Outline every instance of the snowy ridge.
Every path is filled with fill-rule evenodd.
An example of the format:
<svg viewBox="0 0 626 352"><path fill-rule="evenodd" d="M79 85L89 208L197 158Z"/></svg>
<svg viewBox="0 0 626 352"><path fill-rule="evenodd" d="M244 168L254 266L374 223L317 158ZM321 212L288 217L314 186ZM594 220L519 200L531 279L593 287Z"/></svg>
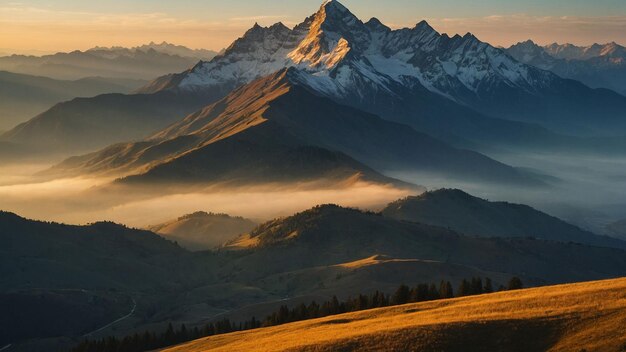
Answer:
<svg viewBox="0 0 626 352"><path fill-rule="evenodd" d="M291 30L281 23L268 27L262 27L257 24L238 39L222 54L207 62L202 62L185 74L184 78L172 89L199 90L218 85L238 86L285 68L293 67L300 71L299 80L325 95L345 97L349 95L364 98L368 95L366 90L391 92L401 87L408 89L423 87L431 91L460 102L478 98L504 86L518 88L531 93L550 84L552 74L518 62L503 51L480 41L472 35L450 37L438 33L424 21L411 28L392 30L374 18L365 24L336 0L325 1L319 11Z"/></svg>

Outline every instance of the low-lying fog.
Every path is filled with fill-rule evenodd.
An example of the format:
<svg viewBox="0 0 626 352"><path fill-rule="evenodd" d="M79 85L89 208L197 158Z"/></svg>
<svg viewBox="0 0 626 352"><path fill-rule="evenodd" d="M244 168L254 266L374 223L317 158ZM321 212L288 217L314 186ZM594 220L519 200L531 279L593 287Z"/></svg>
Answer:
<svg viewBox="0 0 626 352"><path fill-rule="evenodd" d="M137 227L158 223L198 210L220 212L247 217L260 221L291 214L318 204L331 203L377 210L390 201L409 195L411 191L373 185L359 184L343 189L329 189L315 190L287 187L277 190L265 188L239 189L222 189L186 194L159 194L158 190L148 196L123 198L91 191L92 187L107 183L110 179L76 178L41 182L30 176L50 165L13 165L0 167L0 208L30 218L80 224L103 220L109 220ZM448 187L460 188L472 194L492 200L501 200L528 204L583 227L600 232L606 224L626 217L626 158L608 158L547 154L503 154L490 156L512 165L529 169L557 178L550 187L533 189L444 179L416 173L393 172L391 176L432 189Z"/></svg>
<svg viewBox="0 0 626 352"><path fill-rule="evenodd" d="M570 155L547 153L543 154L535 153L490 153L490 157L518 167L542 174L557 178L556 180L547 180L551 187L541 188L525 188L441 179L415 173L392 173L391 176L410 182L417 182L429 189L448 187L460 188L474 195L489 199L527 204L582 227L601 233L607 224L626 217L626 157L604 157L585 155Z"/></svg>
<svg viewBox="0 0 626 352"><path fill-rule="evenodd" d="M105 184L111 179L77 178L38 182L27 176L28 172L14 165L10 167L0 167L0 210L10 211L28 218L78 224L83 224L103 220L109 220L135 227L143 227L159 223L182 215L200 210L242 216L261 221L292 214L319 204L334 203L339 205L372 209L380 208L391 201L409 195L411 191L376 185L358 183L347 188L314 190L292 186L283 187L279 190L274 190L264 187L241 189L214 189L209 192L200 192L181 194L159 194L158 189L151 193L134 196L112 195L93 191L93 187ZM31 165L26 168L31 173L45 169L47 165Z"/></svg>

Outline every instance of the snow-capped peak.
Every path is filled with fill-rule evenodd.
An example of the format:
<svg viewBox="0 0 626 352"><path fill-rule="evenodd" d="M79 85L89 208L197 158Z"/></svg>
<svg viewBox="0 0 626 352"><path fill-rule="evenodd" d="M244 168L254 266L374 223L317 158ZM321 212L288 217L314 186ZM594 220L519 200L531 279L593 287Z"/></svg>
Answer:
<svg viewBox="0 0 626 352"><path fill-rule="evenodd" d="M314 16L307 35L293 51L287 55L296 65L303 65L309 68L322 68L331 69L344 59L350 50L362 49L369 33L361 21L337 1L326 1Z"/></svg>
<svg viewBox="0 0 626 352"><path fill-rule="evenodd" d="M256 24L221 54L210 62L205 62L190 70L175 86L180 89L203 89L218 85L233 87L247 83L256 78L273 73L283 68L294 67L313 77L304 80L328 94L354 94L365 96L362 92L367 89L378 91L391 91L392 87L403 86L410 90L420 86L460 102L469 96L479 96L492 87L509 86L531 91L549 77L542 73L529 73L534 69L518 62L501 50L482 42L469 33L462 37L457 35L451 38L436 31L424 20L412 28L391 30L374 17L365 24L336 0L324 1L317 12L291 30L280 22L268 28Z"/></svg>

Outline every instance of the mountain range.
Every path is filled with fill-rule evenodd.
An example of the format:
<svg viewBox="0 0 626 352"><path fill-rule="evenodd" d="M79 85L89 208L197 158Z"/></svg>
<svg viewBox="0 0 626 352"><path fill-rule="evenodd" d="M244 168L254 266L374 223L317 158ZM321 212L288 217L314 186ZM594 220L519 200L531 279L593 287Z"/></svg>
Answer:
<svg viewBox="0 0 626 352"><path fill-rule="evenodd" d="M45 111L57 103L79 97L90 97L107 93L129 93L146 83L142 80L119 78L89 77L76 80L60 80L37 76L0 71L0 111L2 111L0 121L0 130L7 130Z"/></svg>
<svg viewBox="0 0 626 352"><path fill-rule="evenodd" d="M55 54L39 56L13 55L0 57L0 69L16 73L41 76L64 80L74 80L87 77L98 76L112 78L123 78L149 80L167 73L180 71L189 68L201 60L210 60L217 52L200 49L196 50L164 42L159 44L153 43L130 48L118 47L95 47L84 51L60 52Z"/></svg>
<svg viewBox="0 0 626 352"><path fill-rule="evenodd" d="M562 77L577 80L593 88L606 88L611 89L626 96L626 48L613 42L605 44L594 44L590 46L577 46L570 44L559 44L555 43L545 46L541 46L530 40L518 43L506 49L507 53L519 61L542 69L551 71Z"/></svg>
<svg viewBox="0 0 626 352"><path fill-rule="evenodd" d="M542 46L536 44L531 40L518 43L506 49L507 53L519 61L546 70L553 72L562 77L577 80L593 88L604 88L611 89L626 96L626 57L626 48L614 42L606 44L595 44L583 47L570 44L553 44Z"/></svg>
<svg viewBox="0 0 626 352"><path fill-rule="evenodd" d="M625 124L626 98L608 90L592 89L576 81L564 79L553 73L517 61L503 50L482 42L471 34L451 37L438 33L424 21L411 28L392 30L374 18L364 23L337 1L328 1L314 14L291 29L280 23L267 27L256 25L213 59L199 62L188 70L163 76L151 82L132 95L102 96L63 102L0 137L3 142L31 146L37 143L41 149L79 152L101 148L113 143L144 139L186 116L223 98L237 88L289 68L291 83L300 85L313 94L411 127L417 131L462 148L481 149L497 146L544 149L557 147L563 149L584 147L588 141L566 135L600 138L611 136L619 141ZM593 147L605 145L595 140ZM105 53L112 49L96 49Z"/></svg>
<svg viewBox="0 0 626 352"><path fill-rule="evenodd" d="M257 80L234 91L225 98L185 118L146 140L127 144L117 144L94 153L68 159L52 170L58 172L109 174L126 177L117 183L196 182L261 183L265 182L312 181L316 179L359 180L396 184L402 186L401 182L391 180L374 171L401 169L448 175L462 174L464 178L490 180L495 182L537 185L541 183L525 173L474 152L455 148L409 127L392 122L319 96L298 81L299 73L291 67Z"/></svg>
<svg viewBox="0 0 626 352"><path fill-rule="evenodd" d="M317 13L290 29L280 23L266 28L256 25L213 60L201 63L181 74L164 77L147 86L142 92L153 92L158 90L193 91L197 92L217 86L237 86L285 67L296 67L301 74L301 80L318 93L345 104L378 114L384 118L423 128L428 120L438 119L440 129L451 118L472 117L471 111L495 117L543 124L559 132L612 132L610 126L624 126L623 109L626 104L626 98L610 92L592 90L577 82L562 79L551 72L518 62L503 51L479 40L471 34L451 37L438 33L424 21L409 29L392 30L374 18L364 23L338 2L333 0L324 3Z"/></svg>

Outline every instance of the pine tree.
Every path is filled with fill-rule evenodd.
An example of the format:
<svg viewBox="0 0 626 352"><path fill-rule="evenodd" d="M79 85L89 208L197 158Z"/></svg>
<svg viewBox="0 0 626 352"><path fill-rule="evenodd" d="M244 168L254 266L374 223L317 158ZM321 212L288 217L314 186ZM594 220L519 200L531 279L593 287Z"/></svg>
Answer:
<svg viewBox="0 0 626 352"><path fill-rule="evenodd" d="M477 295L482 294L483 292L483 288L482 279L479 277L474 277L473 279L472 277L471 283L470 294Z"/></svg>
<svg viewBox="0 0 626 352"><path fill-rule="evenodd" d="M428 291L429 289L427 284L418 284L417 289L417 302L422 302L427 300L428 298Z"/></svg>
<svg viewBox="0 0 626 352"><path fill-rule="evenodd" d="M487 277L485 280L484 292L487 293L492 293L493 291L493 287L491 279Z"/></svg>
<svg viewBox="0 0 626 352"><path fill-rule="evenodd" d="M393 304L398 305L404 304L408 303L409 299L409 295L410 291L409 287L403 284L403 285L399 286L397 290L395 292L392 299Z"/></svg>
<svg viewBox="0 0 626 352"><path fill-rule="evenodd" d="M508 285L508 290L514 290L521 289L523 288L523 284L520 278L516 277L512 277L509 282Z"/></svg>
<svg viewBox="0 0 626 352"><path fill-rule="evenodd" d="M470 283L465 279L463 279L459 286L458 292L458 296L460 297L469 295L470 293Z"/></svg>
<svg viewBox="0 0 626 352"><path fill-rule="evenodd" d="M427 299L430 300L435 300L440 299L439 292L435 284L432 284L429 286Z"/></svg>
<svg viewBox="0 0 626 352"><path fill-rule="evenodd" d="M452 298L454 297L453 290L451 283L448 281L443 281L443 279L440 283L439 293L439 297L442 299Z"/></svg>

